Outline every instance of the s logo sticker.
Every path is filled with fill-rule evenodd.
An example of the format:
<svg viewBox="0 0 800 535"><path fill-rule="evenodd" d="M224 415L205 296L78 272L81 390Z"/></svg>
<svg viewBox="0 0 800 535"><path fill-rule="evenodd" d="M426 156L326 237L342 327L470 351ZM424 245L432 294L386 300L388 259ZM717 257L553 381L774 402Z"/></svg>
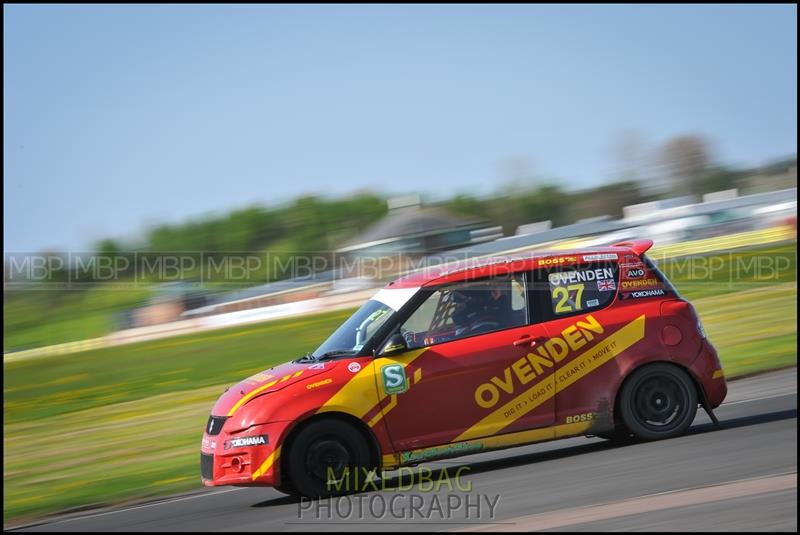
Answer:
<svg viewBox="0 0 800 535"><path fill-rule="evenodd" d="M390 364L382 367L381 374L386 394L397 394L406 392L408 389L408 381L406 377L403 364Z"/></svg>

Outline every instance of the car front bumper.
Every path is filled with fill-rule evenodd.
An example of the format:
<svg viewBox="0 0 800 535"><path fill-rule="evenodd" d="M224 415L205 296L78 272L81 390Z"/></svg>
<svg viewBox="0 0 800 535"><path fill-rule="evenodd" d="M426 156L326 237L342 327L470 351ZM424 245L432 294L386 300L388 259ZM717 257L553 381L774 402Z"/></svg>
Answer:
<svg viewBox="0 0 800 535"><path fill-rule="evenodd" d="M279 441L291 422L274 422L266 424L255 425L236 433L230 433L223 429L218 435L210 435L205 431L202 441L200 465L202 483L206 486L241 485L262 485L273 486L279 483L280 448Z"/></svg>

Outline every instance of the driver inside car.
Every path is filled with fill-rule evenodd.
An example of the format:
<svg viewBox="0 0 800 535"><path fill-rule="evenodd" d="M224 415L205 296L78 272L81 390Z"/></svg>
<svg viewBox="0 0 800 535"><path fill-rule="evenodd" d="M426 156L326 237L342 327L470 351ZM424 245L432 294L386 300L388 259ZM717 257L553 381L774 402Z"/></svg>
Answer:
<svg viewBox="0 0 800 535"><path fill-rule="evenodd" d="M471 335L495 330L509 323L508 313L511 309L509 292L500 283L469 290L470 302L468 309L462 312L455 312L453 316L454 321L457 326L456 337L464 334Z"/></svg>
<svg viewBox="0 0 800 535"><path fill-rule="evenodd" d="M403 333L409 348L438 343L443 343L455 339L470 335L470 330L477 325L476 320L484 315L482 294L486 294L487 287L470 286L451 290L450 299L452 308L449 314L449 321L443 322L424 331L415 333L407 330Z"/></svg>
<svg viewBox="0 0 800 535"><path fill-rule="evenodd" d="M446 320L442 321L443 317L437 320L437 314L433 314L428 329L422 330L405 328L401 330L409 349L489 332L515 325L521 325L525 320L524 306L515 311L512 307L512 293L515 287L511 280L497 280L489 283L467 283L447 291L449 296L444 295L438 300L437 311L445 307L450 309L446 315ZM522 298L522 286L516 284L517 291Z"/></svg>

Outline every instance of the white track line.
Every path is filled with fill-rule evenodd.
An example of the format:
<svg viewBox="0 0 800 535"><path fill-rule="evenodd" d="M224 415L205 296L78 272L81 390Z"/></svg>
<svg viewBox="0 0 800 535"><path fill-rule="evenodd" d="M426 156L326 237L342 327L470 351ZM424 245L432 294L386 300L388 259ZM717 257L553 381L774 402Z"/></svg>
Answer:
<svg viewBox="0 0 800 535"><path fill-rule="evenodd" d="M708 486L683 489L631 498L609 503L601 503L580 507L575 507L519 517L510 520L511 526L505 525L500 528L495 525L463 528L456 531L494 531L500 529L504 531L539 531L600 521L670 509L693 506L774 492L780 492L797 488L797 472L726 482Z"/></svg>
<svg viewBox="0 0 800 535"><path fill-rule="evenodd" d="M779 394L775 395L744 399L727 402L723 402L719 408L740 403L757 401L769 399L776 399L781 397L790 396L796 396L798 392L786 392L788 393Z"/></svg>

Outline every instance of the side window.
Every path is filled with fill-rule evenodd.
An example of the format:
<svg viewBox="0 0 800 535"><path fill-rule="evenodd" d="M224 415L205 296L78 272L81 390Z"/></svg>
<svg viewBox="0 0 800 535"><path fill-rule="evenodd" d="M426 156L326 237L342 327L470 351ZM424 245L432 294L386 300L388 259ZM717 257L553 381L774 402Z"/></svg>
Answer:
<svg viewBox="0 0 800 535"><path fill-rule="evenodd" d="M544 316L550 319L588 312L602 308L610 304L617 292L618 276L618 265L614 262L596 262L594 263L560 267L541 270L534 275L539 291L540 299L546 303L544 307Z"/></svg>
<svg viewBox="0 0 800 535"><path fill-rule="evenodd" d="M524 275L520 273L511 275L456 283L441 287L431 294L404 323L400 329L409 348L418 348L476 335L524 325L527 321L528 316Z"/></svg>
<svg viewBox="0 0 800 535"><path fill-rule="evenodd" d="M629 258L633 255L626 255L625 263L620 265L619 299L622 301L658 298L668 295L678 296L678 293L666 277L647 256Z"/></svg>

